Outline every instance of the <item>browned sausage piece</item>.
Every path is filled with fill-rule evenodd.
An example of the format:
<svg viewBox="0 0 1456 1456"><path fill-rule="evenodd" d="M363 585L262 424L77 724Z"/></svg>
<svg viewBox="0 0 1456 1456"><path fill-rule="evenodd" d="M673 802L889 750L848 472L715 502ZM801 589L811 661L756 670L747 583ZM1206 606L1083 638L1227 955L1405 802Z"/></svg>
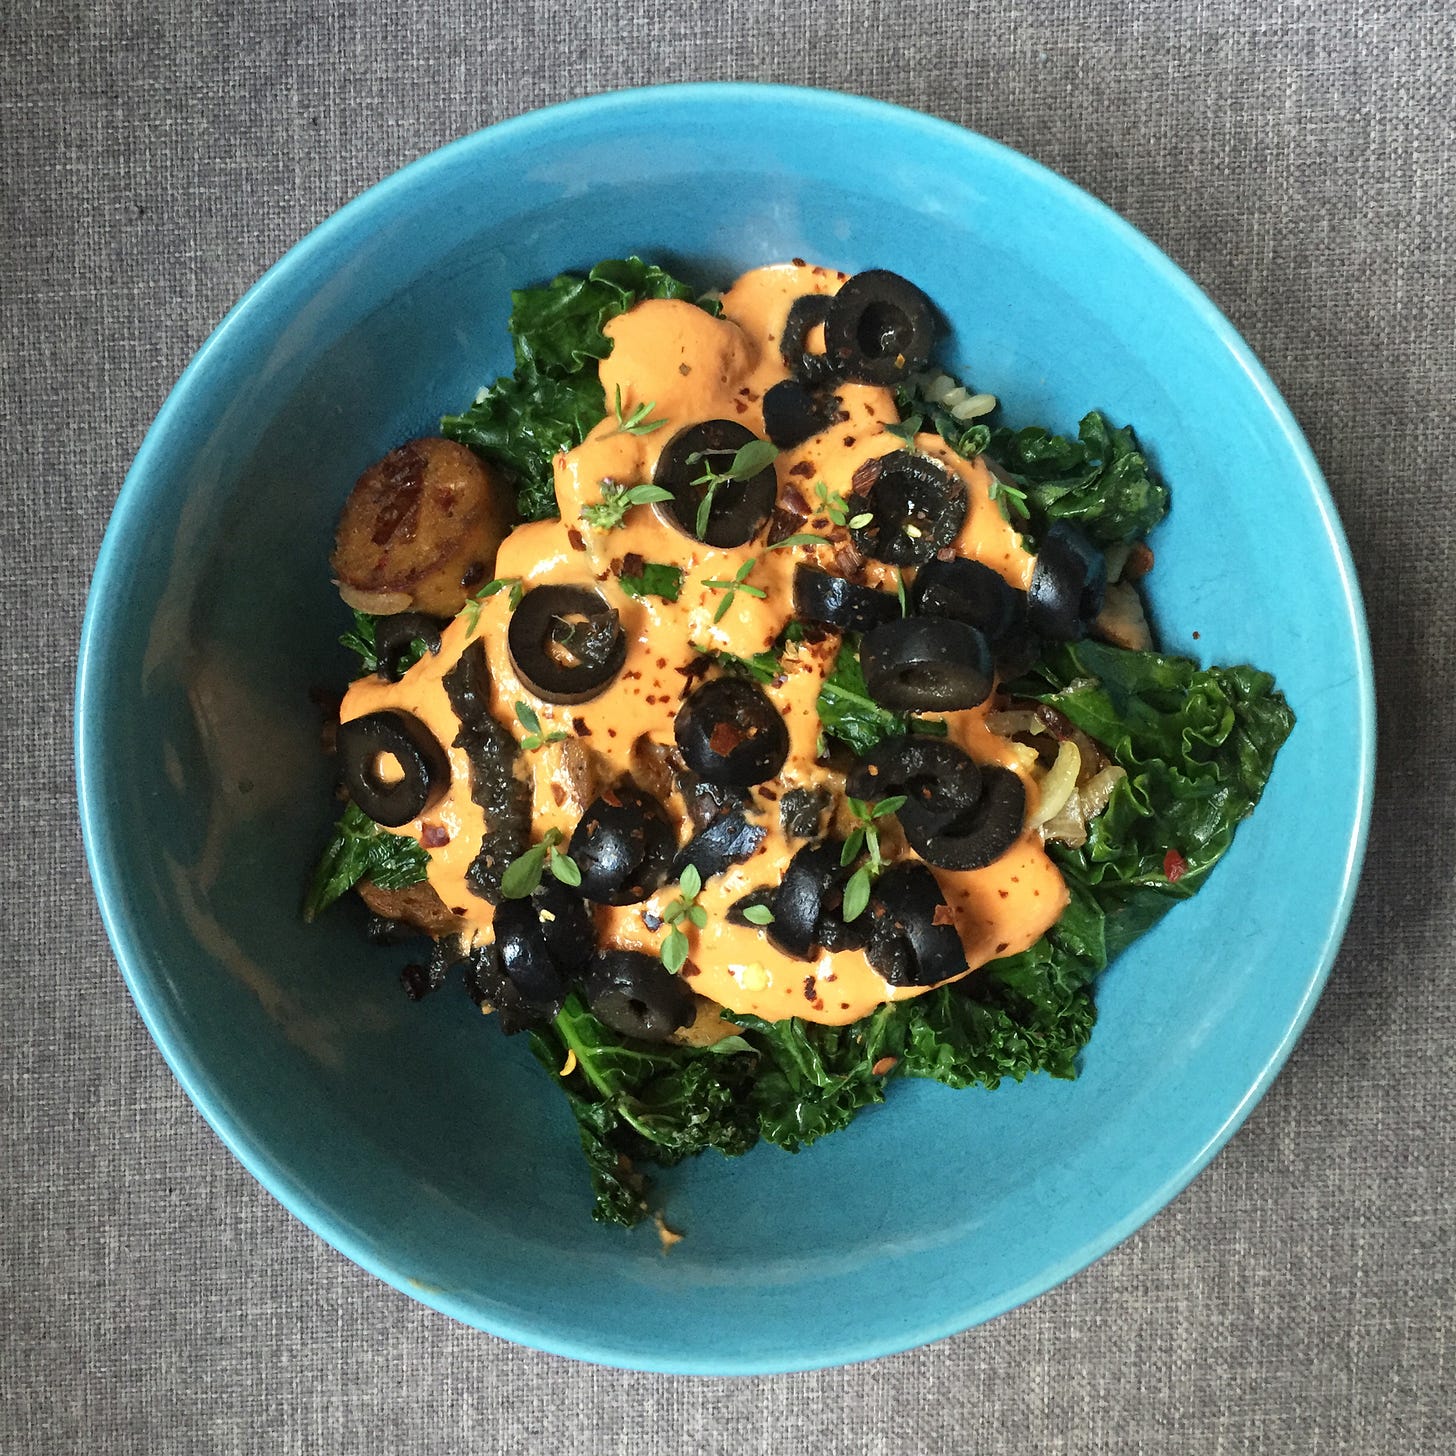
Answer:
<svg viewBox="0 0 1456 1456"><path fill-rule="evenodd" d="M443 618L462 609L468 594L492 576L498 546L514 521L514 510L506 483L465 446L442 438L420 438L398 447L359 476L339 519L331 565L345 603L359 610L384 615L411 609Z"/></svg>
<svg viewBox="0 0 1456 1456"><path fill-rule="evenodd" d="M399 889L385 890L366 879L359 882L356 889L372 913L388 920L398 921L414 926L435 939L464 930L464 922L450 911L427 880Z"/></svg>

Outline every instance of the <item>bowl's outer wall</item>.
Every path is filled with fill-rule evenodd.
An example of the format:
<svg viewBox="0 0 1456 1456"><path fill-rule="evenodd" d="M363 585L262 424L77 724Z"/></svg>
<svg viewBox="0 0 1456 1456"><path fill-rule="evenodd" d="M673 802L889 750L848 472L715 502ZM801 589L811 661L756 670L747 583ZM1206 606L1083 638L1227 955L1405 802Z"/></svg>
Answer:
<svg viewBox="0 0 1456 1456"><path fill-rule="evenodd" d="M221 1135L273 1192L348 1255L456 1317L545 1348L619 1364L701 1371L792 1369L884 1353L965 1327L1043 1291L1125 1236L1191 1179L1246 1113L1303 1026L1343 927L1363 840L1371 749L1368 654L1358 596L1331 505L1301 437L1237 336L1163 255L1072 186L972 134L872 103L768 88L710 87L626 93L540 113L461 141L388 181L323 226L252 291L195 360L150 433L118 504L92 588L77 692L83 819L104 915L137 1002L178 1076ZM754 264L798 256L844 268L891 267L916 279L955 324L946 358L1003 400L1005 418L1071 428L1090 406L1135 423L1175 494L1150 584L1164 644L1210 661L1251 661L1275 672L1300 718L1262 806L1206 889L1128 953L1102 983L1099 1024L1076 1084L1040 1079L990 1095L905 1084L846 1132L796 1158L765 1147L736 1162L711 1155L662 1178L670 1220L689 1235L665 1258L650 1226L631 1235L590 1223L585 1178L566 1105L518 1040L506 1041L456 993L408 1005L394 975L401 953L364 947L353 906L304 927L299 891L333 812L310 688L343 681L342 612L326 572L333 520L357 472L509 368L508 289L631 252L669 263L706 288Z"/></svg>

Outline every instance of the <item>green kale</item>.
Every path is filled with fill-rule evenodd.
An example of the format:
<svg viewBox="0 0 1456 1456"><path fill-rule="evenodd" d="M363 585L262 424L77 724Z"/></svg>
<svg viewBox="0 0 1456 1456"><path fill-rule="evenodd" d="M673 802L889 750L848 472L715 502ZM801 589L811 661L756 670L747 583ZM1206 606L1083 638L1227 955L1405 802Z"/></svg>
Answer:
<svg viewBox="0 0 1456 1456"><path fill-rule="evenodd" d="M853 634L846 634L830 672L822 684L816 704L824 734L840 739L858 755L863 755L885 738L902 735L913 730L942 737L947 731L944 720L915 718L883 708L869 696L859 658L857 639Z"/></svg>
<svg viewBox="0 0 1456 1456"><path fill-rule="evenodd" d="M509 327L514 340L515 371L481 393L468 410L442 419L441 432L507 467L515 478L520 516L529 521L556 515L551 461L558 452L576 447L608 410L598 375L598 361L608 356L611 346L602 326L645 298L694 299L693 290L661 269L635 258L601 262L586 275L562 274L543 287L513 292Z"/></svg>
<svg viewBox="0 0 1456 1456"><path fill-rule="evenodd" d="M683 568L661 563L643 562L640 571L633 573L623 572L618 579L624 591L634 597L657 596L668 602L677 602L682 588L684 576Z"/></svg>
<svg viewBox="0 0 1456 1456"><path fill-rule="evenodd" d="M648 1210L640 1164L667 1163L712 1146L732 1156L760 1138L793 1151L847 1125L861 1109L883 1100L888 1082L903 1075L990 1089L1037 1072L1070 1079L1095 1021L1093 982L1111 960L1176 902L1197 890L1259 798L1294 716L1268 676L1246 667L1201 669L1191 661L1088 643L1057 647L1013 691L1051 704L1106 747L1127 774L1081 848L1052 847L1071 898L1059 921L1029 950L991 962L960 982L882 1007L849 1027L731 1015L740 1033L715 1050L632 1043L601 1025L574 997L539 1040L538 1054L555 1073L574 1049L578 1065L565 1083L590 1165L598 1217L632 1224ZM865 734L878 726L877 709L865 698L857 706Z"/></svg>
<svg viewBox="0 0 1456 1456"><path fill-rule="evenodd" d="M1038 539L1054 520L1065 519L1074 522L1099 546L1130 542L1145 536L1166 514L1169 493L1153 474L1131 427L1112 427L1100 412L1092 411L1081 419L1077 441L1053 434L1036 425L1017 430L997 429L983 448L992 461L1008 474L1030 510L1029 534Z"/></svg>
<svg viewBox="0 0 1456 1456"><path fill-rule="evenodd" d="M380 670L377 646L377 625L379 617L354 609L354 628L340 636L339 643L357 654L360 659L360 676L368 676ZM396 670L402 673L414 665L429 650L423 638L412 638L408 650L396 656Z"/></svg>
<svg viewBox="0 0 1456 1456"><path fill-rule="evenodd" d="M382 889L400 889L427 879L428 853L413 839L389 833L370 820L357 805L350 803L340 817L314 873L304 901L303 918L309 922L365 877Z"/></svg>
<svg viewBox="0 0 1456 1456"><path fill-rule="evenodd" d="M1111 957L1151 926L1177 900L1193 895L1231 843L1237 825L1253 811L1272 769L1275 754L1293 728L1294 716L1269 675L1246 666L1200 668L1189 659L1128 651L1092 641L1057 646L1011 691L1052 705L1108 750L1128 774L1117 786L1104 812L1090 826L1087 844L1076 851L1055 851L1063 874L1087 886L1107 916L1105 954Z"/></svg>

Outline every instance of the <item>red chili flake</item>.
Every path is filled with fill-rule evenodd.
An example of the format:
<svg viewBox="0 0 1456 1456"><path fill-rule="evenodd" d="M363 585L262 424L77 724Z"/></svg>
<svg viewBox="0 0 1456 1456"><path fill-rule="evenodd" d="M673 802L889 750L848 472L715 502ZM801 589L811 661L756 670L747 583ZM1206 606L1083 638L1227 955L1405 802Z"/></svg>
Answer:
<svg viewBox="0 0 1456 1456"><path fill-rule="evenodd" d="M806 260L802 258L796 257L791 259L793 266L801 268L806 267ZM814 270L816 274L823 270L817 268Z"/></svg>
<svg viewBox="0 0 1456 1456"><path fill-rule="evenodd" d="M812 1003L815 999L817 994L816 979L813 975L805 977L803 984L803 992L805 999Z"/></svg>
<svg viewBox="0 0 1456 1456"><path fill-rule="evenodd" d="M689 958L684 964L678 974L682 977L688 979L694 978L700 974L700 968Z"/></svg>
<svg viewBox="0 0 1456 1456"><path fill-rule="evenodd" d="M955 552L953 547L948 546L939 549L936 553L936 558L943 562L948 562L955 559Z"/></svg>
<svg viewBox="0 0 1456 1456"><path fill-rule="evenodd" d="M686 377L691 374L691 366L685 363L680 363L678 370L681 376Z"/></svg>
<svg viewBox="0 0 1456 1456"><path fill-rule="evenodd" d="M887 1055L876 1060L871 1069L873 1076L884 1076L898 1064L898 1057Z"/></svg>
<svg viewBox="0 0 1456 1456"><path fill-rule="evenodd" d="M576 734L581 737L587 737L591 736L591 731L585 720L578 716L574 716L572 721Z"/></svg>
<svg viewBox="0 0 1456 1456"><path fill-rule="evenodd" d="M1195 640L1199 640L1201 636L1200 632L1194 631L1192 634L1192 638Z"/></svg>
<svg viewBox="0 0 1456 1456"><path fill-rule="evenodd" d="M792 476L796 476L811 480L817 473L814 464L808 460L803 460L789 469L788 473Z"/></svg>
<svg viewBox="0 0 1456 1456"><path fill-rule="evenodd" d="M721 720L714 727L710 735L709 743L713 752L724 757L730 754L745 741L745 734L737 724Z"/></svg>
<svg viewBox="0 0 1456 1456"><path fill-rule="evenodd" d="M587 548L584 539L579 531L574 527L568 528L568 538L572 549L578 552L585 552Z"/></svg>
<svg viewBox="0 0 1456 1456"><path fill-rule="evenodd" d="M429 849L439 848L448 843L451 837L450 832L443 826L431 823L422 825L420 840L422 847Z"/></svg>
<svg viewBox="0 0 1456 1456"><path fill-rule="evenodd" d="M613 571L618 575L640 576L644 572L645 560L640 553L630 552L617 563L613 563Z"/></svg>
<svg viewBox="0 0 1456 1456"><path fill-rule="evenodd" d="M1009 942L1003 942L998 943L996 950L998 954L1005 952L1008 948Z"/></svg>
<svg viewBox="0 0 1456 1456"><path fill-rule="evenodd" d="M454 915L463 917L467 913L465 907L451 907L452 912Z"/></svg>
<svg viewBox="0 0 1456 1456"><path fill-rule="evenodd" d="M734 401L736 412L740 414L746 414L748 410L748 405L742 401Z"/></svg>
<svg viewBox="0 0 1456 1456"><path fill-rule="evenodd" d="M1176 883L1188 869L1187 862L1183 855L1176 849L1169 849L1165 855L1163 863L1163 872L1169 883Z"/></svg>
<svg viewBox="0 0 1456 1456"><path fill-rule="evenodd" d="M862 463L853 473L851 477L852 490L857 493L865 492L875 483L882 468L880 459L876 457Z"/></svg>
<svg viewBox="0 0 1456 1456"><path fill-rule="evenodd" d="M956 925L955 916L949 905L943 902L936 905L932 918L932 926L938 926Z"/></svg>

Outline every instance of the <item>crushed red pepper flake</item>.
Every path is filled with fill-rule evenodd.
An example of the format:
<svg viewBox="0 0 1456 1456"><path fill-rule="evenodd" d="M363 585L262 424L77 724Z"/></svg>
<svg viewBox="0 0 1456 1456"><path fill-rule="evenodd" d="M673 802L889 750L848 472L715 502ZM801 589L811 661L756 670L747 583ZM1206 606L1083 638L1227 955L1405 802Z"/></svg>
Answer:
<svg viewBox="0 0 1456 1456"><path fill-rule="evenodd" d="M872 1065L871 1069L872 1075L879 1077L888 1074L898 1063L898 1058L891 1055L885 1055L876 1060Z"/></svg>
<svg viewBox="0 0 1456 1456"><path fill-rule="evenodd" d="M1169 883L1176 883L1185 873L1188 867L1186 859L1178 850L1170 848L1165 855L1163 863L1163 873Z"/></svg>
<svg viewBox="0 0 1456 1456"><path fill-rule="evenodd" d="M451 835L448 829L441 825L433 823L422 824L420 839L423 848L430 849L442 847L450 841Z"/></svg>

